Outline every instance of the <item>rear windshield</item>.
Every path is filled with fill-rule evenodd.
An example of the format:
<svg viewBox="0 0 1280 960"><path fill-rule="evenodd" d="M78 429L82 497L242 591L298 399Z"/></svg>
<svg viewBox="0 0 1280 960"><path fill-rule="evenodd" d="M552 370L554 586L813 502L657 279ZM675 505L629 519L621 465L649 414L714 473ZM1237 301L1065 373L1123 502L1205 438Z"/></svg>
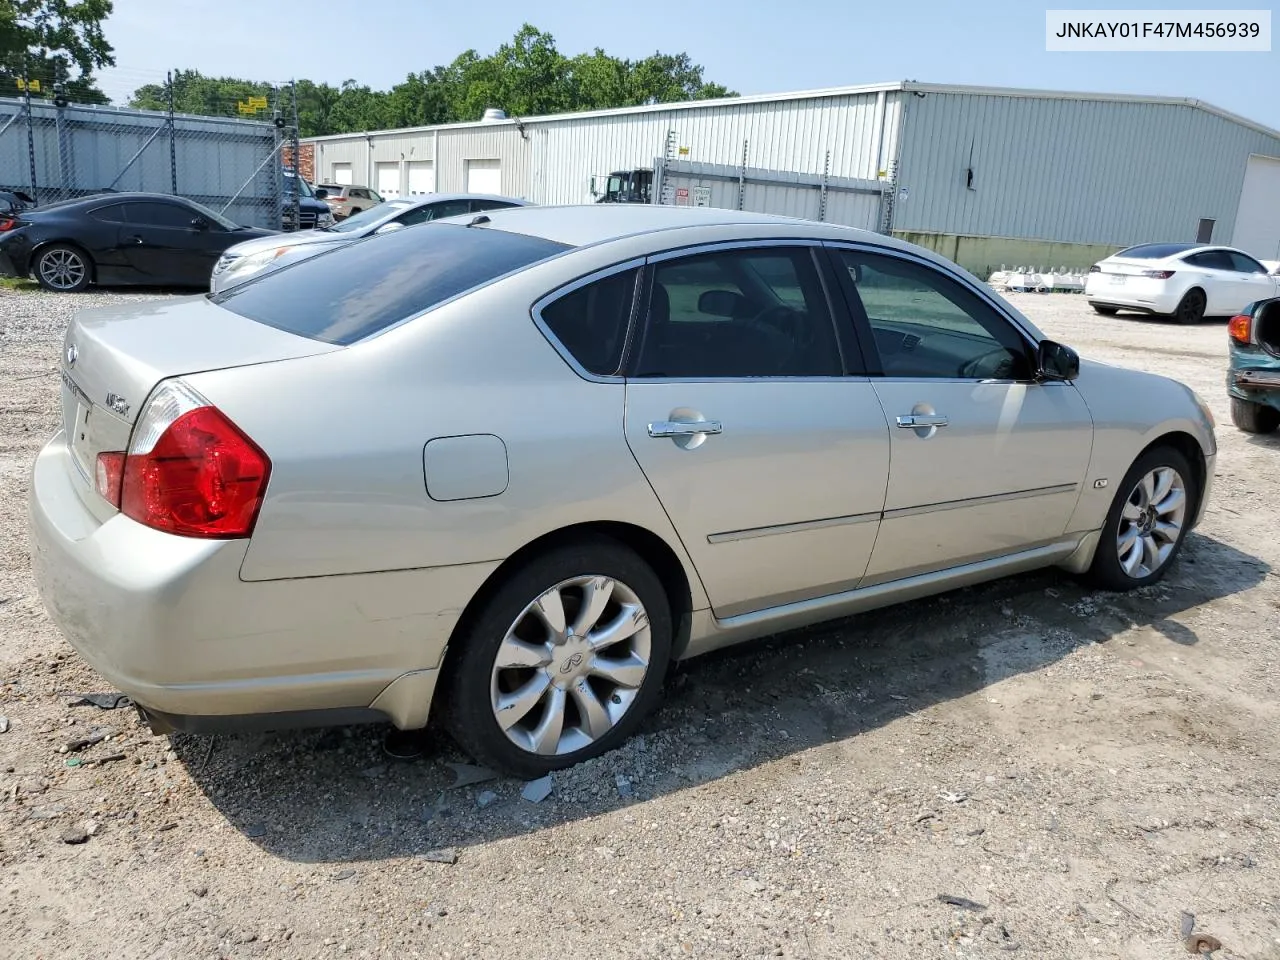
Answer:
<svg viewBox="0 0 1280 960"><path fill-rule="evenodd" d="M1159 243L1139 245L1122 250L1115 254L1116 257L1139 259L1163 259L1196 248L1197 244Z"/></svg>
<svg viewBox="0 0 1280 960"><path fill-rule="evenodd" d="M227 310L276 328L317 340L345 346L358 341L466 291L569 249L567 245L536 237L493 230L441 223L369 237L293 264L209 298Z"/></svg>

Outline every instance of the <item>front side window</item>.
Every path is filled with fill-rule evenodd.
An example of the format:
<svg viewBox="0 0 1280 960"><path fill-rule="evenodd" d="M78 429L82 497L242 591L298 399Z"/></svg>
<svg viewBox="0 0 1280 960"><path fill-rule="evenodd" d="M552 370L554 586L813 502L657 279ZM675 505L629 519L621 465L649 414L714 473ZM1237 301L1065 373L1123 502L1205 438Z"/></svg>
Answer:
<svg viewBox="0 0 1280 960"><path fill-rule="evenodd" d="M929 265L890 256L842 249L835 254L850 278L851 309L865 314L884 377L914 378L1028 380L1033 373L1026 341L1012 325L974 293Z"/></svg>
<svg viewBox="0 0 1280 960"><path fill-rule="evenodd" d="M648 309L634 375L649 378L691 378L817 377L842 375L843 366L825 294L811 248L751 247L663 260L653 264Z"/></svg>
<svg viewBox="0 0 1280 960"><path fill-rule="evenodd" d="M162 227L176 229L190 229L192 220L197 216L196 211L174 204L158 202L134 202L125 204L129 222L136 225Z"/></svg>
<svg viewBox="0 0 1280 960"><path fill-rule="evenodd" d="M1265 274L1266 271L1262 264L1247 255L1234 251L1229 253L1234 268L1237 272L1249 274Z"/></svg>
<svg viewBox="0 0 1280 960"><path fill-rule="evenodd" d="M598 376L616 375L620 366L631 309L637 272L633 269L616 273L584 285L566 294L542 309L540 315L543 322L562 347L585 371Z"/></svg>

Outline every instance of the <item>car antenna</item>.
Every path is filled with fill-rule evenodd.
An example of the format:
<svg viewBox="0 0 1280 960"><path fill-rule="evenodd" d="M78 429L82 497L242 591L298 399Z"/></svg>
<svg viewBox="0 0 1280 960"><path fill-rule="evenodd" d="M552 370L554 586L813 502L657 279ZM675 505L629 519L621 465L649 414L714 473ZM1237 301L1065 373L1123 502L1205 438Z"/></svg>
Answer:
<svg viewBox="0 0 1280 960"><path fill-rule="evenodd" d="M479 226L490 222L490 218L486 215L482 214L473 218L467 225L469 227Z"/></svg>

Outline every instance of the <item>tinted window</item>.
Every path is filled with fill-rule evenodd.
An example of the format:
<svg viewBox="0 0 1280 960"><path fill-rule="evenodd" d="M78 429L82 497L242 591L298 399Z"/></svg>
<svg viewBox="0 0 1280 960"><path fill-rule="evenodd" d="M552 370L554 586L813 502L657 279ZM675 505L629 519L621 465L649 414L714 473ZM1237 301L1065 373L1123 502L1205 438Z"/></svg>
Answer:
<svg viewBox="0 0 1280 960"><path fill-rule="evenodd" d="M90 212L90 216L96 219L107 222L120 223L126 222L125 205L121 203L117 203L98 208Z"/></svg>
<svg viewBox="0 0 1280 960"><path fill-rule="evenodd" d="M1258 273L1265 274L1266 270L1261 263L1246 255L1238 252L1233 251L1228 254L1235 270L1242 273Z"/></svg>
<svg viewBox="0 0 1280 960"><path fill-rule="evenodd" d="M932 267L903 259L858 251L837 251L837 255L848 271L851 284L851 309L865 314L885 377L1028 380L1032 372L1025 341L1010 323L971 291Z"/></svg>
<svg viewBox="0 0 1280 960"><path fill-rule="evenodd" d="M1188 244L1159 243L1138 245L1120 251L1113 255L1117 257L1140 259L1161 259L1175 255L1194 248L1196 244Z"/></svg>
<svg viewBox="0 0 1280 960"><path fill-rule="evenodd" d="M434 220L464 214L470 212L470 202L466 200L451 200L437 203L430 205L427 220Z"/></svg>
<svg viewBox="0 0 1280 960"><path fill-rule="evenodd" d="M231 311L288 332L339 345L351 344L481 284L570 248L566 245L535 237L456 225L441 225L430 230L404 230L364 239L298 262L209 298Z"/></svg>
<svg viewBox="0 0 1280 960"><path fill-rule="evenodd" d="M1186 257L1183 261L1190 265L1202 268L1229 271L1234 271L1235 267L1226 251L1213 250L1203 252Z"/></svg>
<svg viewBox="0 0 1280 960"><path fill-rule="evenodd" d="M195 211L179 205L160 202L132 202L124 205L129 223L139 225L189 229L192 221L197 215Z"/></svg>
<svg viewBox="0 0 1280 960"><path fill-rule="evenodd" d="M473 199L471 202L471 211L481 211L495 209L509 208L516 205L506 201L486 199Z"/></svg>
<svg viewBox="0 0 1280 960"><path fill-rule="evenodd" d="M768 247L710 253L663 261L655 265L646 322L636 369L638 377L732 378L751 377L835 376L842 374L842 364L822 284L810 250Z"/></svg>
<svg viewBox="0 0 1280 960"><path fill-rule="evenodd" d="M541 319L560 343L587 372L602 376L614 375L620 366L632 301L637 270L629 270L592 282L569 293L541 310Z"/></svg>

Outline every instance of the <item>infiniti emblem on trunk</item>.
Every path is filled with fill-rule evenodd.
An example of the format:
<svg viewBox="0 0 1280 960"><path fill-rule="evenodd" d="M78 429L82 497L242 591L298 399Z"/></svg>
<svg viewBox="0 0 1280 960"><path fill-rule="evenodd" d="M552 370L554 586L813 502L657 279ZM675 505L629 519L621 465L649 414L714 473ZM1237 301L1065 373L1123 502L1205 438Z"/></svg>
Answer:
<svg viewBox="0 0 1280 960"><path fill-rule="evenodd" d="M67 347L65 356L67 365L69 367L74 366L78 357L78 351L75 344L72 344Z"/></svg>

